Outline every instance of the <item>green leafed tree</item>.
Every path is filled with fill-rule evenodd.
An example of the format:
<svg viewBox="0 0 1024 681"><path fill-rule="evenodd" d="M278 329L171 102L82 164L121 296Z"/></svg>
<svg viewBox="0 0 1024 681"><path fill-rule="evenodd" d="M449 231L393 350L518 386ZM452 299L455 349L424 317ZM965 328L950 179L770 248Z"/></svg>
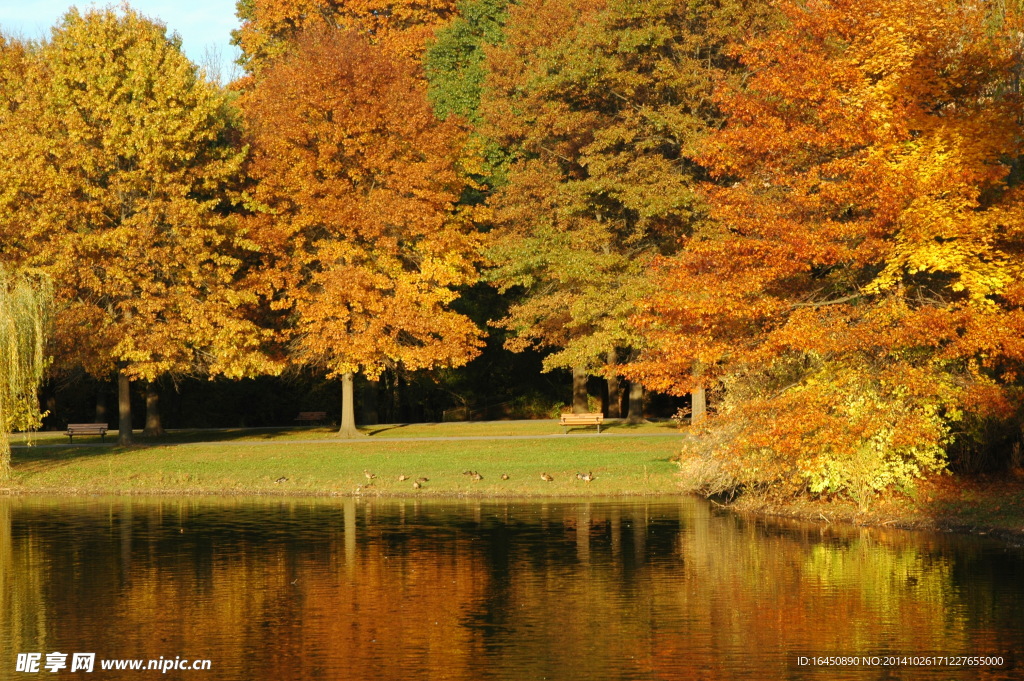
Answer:
<svg viewBox="0 0 1024 681"><path fill-rule="evenodd" d="M459 165L467 181L460 201L465 205L482 205L494 188L504 184L508 161L507 151L481 130L480 102L486 71L486 50L504 42L503 28L510 0L464 0L458 4L458 13L452 21L437 30L434 40L429 42L423 58L423 65L428 85L427 95L438 119L447 120L451 117L465 125L468 133L464 139Z"/></svg>
<svg viewBox="0 0 1024 681"><path fill-rule="evenodd" d="M650 267L657 256L673 252L681 238L706 217L697 189L704 170L693 161L698 142L719 123L719 115L710 98L716 75L734 67L724 48L757 15L755 3L738 0L657 0L641 3L624 0L526 0L509 8L504 43L487 51L487 75L481 105L484 132L513 155L507 185L492 199L497 235L491 278L503 291L517 287L526 293L499 324L515 334L508 346L515 350L531 346L554 349L545 362L546 369L573 368L577 387L587 373L597 373L641 344L628 320L648 290ZM574 408L585 407L577 393Z"/></svg>
<svg viewBox="0 0 1024 681"><path fill-rule="evenodd" d="M430 43L424 56L424 65L429 84L428 95L436 113L442 120L454 114L465 118L475 124L480 122L479 109L485 74L485 47L501 44L504 40L503 26L506 19L509 0L464 0L457 5L458 14L452 22L437 31L435 39Z"/></svg>

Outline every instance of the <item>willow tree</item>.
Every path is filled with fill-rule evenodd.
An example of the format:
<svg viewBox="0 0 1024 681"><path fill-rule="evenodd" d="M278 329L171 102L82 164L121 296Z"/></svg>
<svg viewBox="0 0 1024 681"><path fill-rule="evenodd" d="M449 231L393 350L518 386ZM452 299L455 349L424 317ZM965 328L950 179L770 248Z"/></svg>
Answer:
<svg viewBox="0 0 1024 681"><path fill-rule="evenodd" d="M31 430L39 427L41 421L37 391L48 361L43 351L50 317L52 290L49 280L44 276L13 271L0 266L0 479L8 479L11 473L9 435L13 430Z"/></svg>

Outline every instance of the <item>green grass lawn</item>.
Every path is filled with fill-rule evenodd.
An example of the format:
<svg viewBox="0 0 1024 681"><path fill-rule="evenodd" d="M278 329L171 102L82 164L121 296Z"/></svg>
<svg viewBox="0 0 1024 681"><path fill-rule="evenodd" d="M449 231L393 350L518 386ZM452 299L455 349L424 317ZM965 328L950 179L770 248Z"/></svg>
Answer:
<svg viewBox="0 0 1024 681"><path fill-rule="evenodd" d="M26 493L244 493L343 494L423 496L445 495L512 496L582 496L677 493L676 466L669 461L679 448L681 436L673 424L611 425L599 437L586 436L595 429L578 429L565 436L556 421L510 421L504 422L394 425L367 427L368 437L351 440L338 439L329 428L316 428L180 431L127 448L110 445L99 446L99 437L76 438L76 446L67 446L66 436L59 433L36 434L34 447L14 447L13 458L15 475L9 489ZM494 437L525 437L530 439L429 440L405 441L401 438ZM586 484L575 477L577 471L594 473L595 481ZM467 470L478 471L484 478L478 481L462 474ZM420 476L430 479L417 490L411 482ZM551 483L541 479L542 471L555 477ZM368 481L363 470L371 471L376 477ZM400 474L411 478L400 483Z"/></svg>

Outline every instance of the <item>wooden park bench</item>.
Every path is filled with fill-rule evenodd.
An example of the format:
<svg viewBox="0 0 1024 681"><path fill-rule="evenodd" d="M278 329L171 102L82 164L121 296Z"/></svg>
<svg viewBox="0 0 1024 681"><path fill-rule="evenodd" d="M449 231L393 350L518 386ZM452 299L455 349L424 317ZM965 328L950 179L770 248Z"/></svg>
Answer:
<svg viewBox="0 0 1024 681"><path fill-rule="evenodd" d="M300 412L294 420L301 423L322 422L326 420L327 414L325 411L317 411L313 412Z"/></svg>
<svg viewBox="0 0 1024 681"><path fill-rule="evenodd" d="M69 443L73 443L73 435L94 435L98 434L103 439L108 429L108 424L91 423L85 424L69 424L66 433L69 438Z"/></svg>
<svg viewBox="0 0 1024 681"><path fill-rule="evenodd" d="M598 433L600 433L600 428L604 418L602 413L563 413L560 418L560 425L563 426L566 435L569 428L576 426L585 426L596 425Z"/></svg>

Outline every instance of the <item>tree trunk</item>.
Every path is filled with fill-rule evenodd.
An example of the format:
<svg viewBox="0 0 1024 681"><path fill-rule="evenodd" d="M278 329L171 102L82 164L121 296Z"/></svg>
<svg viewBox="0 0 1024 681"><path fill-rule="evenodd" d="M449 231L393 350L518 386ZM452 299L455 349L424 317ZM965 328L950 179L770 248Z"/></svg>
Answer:
<svg viewBox="0 0 1024 681"><path fill-rule="evenodd" d="M362 420L365 425L377 425L379 422L379 416L377 402L379 384L379 380L367 380L366 384L363 390L362 409Z"/></svg>
<svg viewBox="0 0 1024 681"><path fill-rule="evenodd" d="M48 414L47 419L49 419L52 425L55 421L54 416L58 413L56 397L52 394L48 394L45 400L45 410ZM53 427L54 430L59 430L59 427Z"/></svg>
<svg viewBox="0 0 1024 681"><path fill-rule="evenodd" d="M342 410L341 425L338 432L339 437L350 438L357 437L363 435L356 427L354 397L354 375L351 371L342 375Z"/></svg>
<svg viewBox="0 0 1024 681"><path fill-rule="evenodd" d="M132 419L130 395L130 382L129 378L122 368L118 372L118 396L119 418L118 445L127 446L133 444L132 433Z"/></svg>
<svg viewBox="0 0 1024 681"><path fill-rule="evenodd" d="M165 432L162 426L159 408L159 394L156 382L150 381L146 383L146 420L143 435L155 437L163 435Z"/></svg>
<svg viewBox="0 0 1024 681"><path fill-rule="evenodd" d="M706 416L706 392L704 387L701 386L691 391L691 425L696 424L703 420Z"/></svg>
<svg viewBox="0 0 1024 681"><path fill-rule="evenodd" d="M703 383L701 383L691 391L691 425L696 424L703 420L706 416L706 392ZM700 381L702 376L702 369L699 363L695 362L692 371L693 376L695 380Z"/></svg>
<svg viewBox="0 0 1024 681"><path fill-rule="evenodd" d="M108 423L107 404L107 384L104 382L100 382L97 390L95 410L95 423Z"/></svg>
<svg viewBox="0 0 1024 681"><path fill-rule="evenodd" d="M608 394L607 411L607 417L612 418L621 418L621 395L622 389L620 379L618 375L610 375L607 379L607 390ZM618 362L616 349L613 349L608 352L607 359L608 365L615 366Z"/></svg>
<svg viewBox="0 0 1024 681"><path fill-rule="evenodd" d="M573 413L587 413L589 407L587 389L588 374L584 368L573 367Z"/></svg>
<svg viewBox="0 0 1024 681"><path fill-rule="evenodd" d="M395 421L401 423L410 423L406 386L406 382L403 376L401 367L396 368L395 393L395 410L396 416Z"/></svg>
<svg viewBox="0 0 1024 681"><path fill-rule="evenodd" d="M642 385L637 381L630 381L628 416L627 421L630 424L637 424L643 422L644 418L643 411L643 400L644 390Z"/></svg>

